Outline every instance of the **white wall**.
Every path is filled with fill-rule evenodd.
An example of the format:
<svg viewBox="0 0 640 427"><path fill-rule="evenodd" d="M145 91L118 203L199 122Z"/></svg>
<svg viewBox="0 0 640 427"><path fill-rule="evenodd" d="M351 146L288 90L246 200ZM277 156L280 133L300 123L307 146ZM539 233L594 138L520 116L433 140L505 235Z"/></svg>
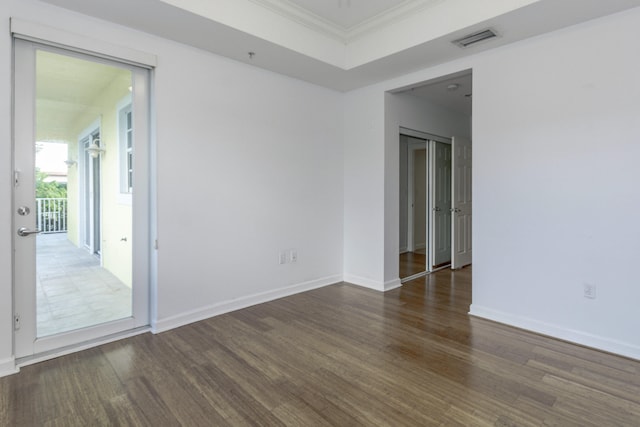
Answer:
<svg viewBox="0 0 640 427"><path fill-rule="evenodd" d="M380 290L391 289L400 285L398 260L399 252L399 171L400 157L399 128L403 127L444 136L460 135L470 137L470 122L468 117L434 105L424 100L410 95L384 93L399 86L390 86L387 82L347 93L345 97L345 139L344 152L345 220L344 226L345 236L344 257L345 281Z"/></svg>
<svg viewBox="0 0 640 427"><path fill-rule="evenodd" d="M159 328L164 329L184 316L207 316L218 309L208 306L311 281L318 284L340 281L342 277L342 218L343 212L341 94L236 63L179 45L169 44L156 74L157 101L159 257ZM279 250L297 249L297 264L278 265Z"/></svg>
<svg viewBox="0 0 640 427"><path fill-rule="evenodd" d="M158 331L230 308L286 293L285 285L301 285L289 291L324 284L344 274L345 280L380 289L396 286L398 241L398 126L444 134L444 130L424 125L427 118L385 91L470 68L474 71L474 219L473 314L630 356L640 358L637 306L640 296L635 262L640 258L640 228L636 213L639 209L640 107L640 62L634 42L640 38L640 8L448 63L342 95L156 38L28 0L12 0L0 12L0 133L0 246L0 374L11 364L11 243L10 42L7 19L12 16L43 22L159 55L156 78L159 260L157 289ZM277 266L278 251L296 247L299 263ZM584 282L597 284L597 298L589 301L581 295Z"/></svg>
<svg viewBox="0 0 640 427"><path fill-rule="evenodd" d="M640 133L640 59L635 42L640 38L640 9L635 9L411 74L358 91L348 109L345 123L349 123L351 111L379 111L379 96L389 90L470 68L474 75L473 126L474 257L473 262L473 314L640 359L640 317L636 314L640 293L635 265L640 257L640 224L636 218L640 205L639 137ZM390 196L397 183L396 125L407 112L399 114L388 108L394 97L388 94L385 129L366 132L361 139L345 139L345 187L353 194L367 190L373 197L347 209L376 213L382 203L385 207L385 218L357 225L357 234L372 237L366 244L346 246L345 262L353 251L370 254L369 263L360 263L359 276L373 275L383 282L392 280L397 250L397 200ZM359 165L349 156L366 143L372 152L384 152L384 159ZM583 298L583 283L597 285L597 299L593 300ZM384 278L380 277L379 254L384 253ZM353 225L345 221L345 236L354 234ZM385 187L374 187L383 179ZM355 265L344 262L347 270Z"/></svg>
<svg viewBox="0 0 640 427"><path fill-rule="evenodd" d="M384 289L384 262L385 258L384 247L384 176L378 172L384 168L384 92L366 88L347 93L344 98L344 280L353 283L377 289Z"/></svg>
<svg viewBox="0 0 640 427"><path fill-rule="evenodd" d="M155 93L158 183L158 231L157 318L154 326L158 331L241 306L341 280L343 269L343 206L342 95L338 93L219 57L188 47L30 0L12 0L0 10L0 191L0 374L12 367L11 198L10 77L12 57L8 23L11 16L47 24L157 55L158 65L155 75ZM297 249L298 263L278 265L278 253L284 249Z"/></svg>
<svg viewBox="0 0 640 427"><path fill-rule="evenodd" d="M637 310L640 297L637 263L640 258L640 166L640 57L637 53L637 42L640 38L640 8L627 13L592 22L483 55L474 66L474 261L474 289L472 313L548 334L640 358L640 317ZM597 299L583 298L584 283L597 285Z"/></svg>

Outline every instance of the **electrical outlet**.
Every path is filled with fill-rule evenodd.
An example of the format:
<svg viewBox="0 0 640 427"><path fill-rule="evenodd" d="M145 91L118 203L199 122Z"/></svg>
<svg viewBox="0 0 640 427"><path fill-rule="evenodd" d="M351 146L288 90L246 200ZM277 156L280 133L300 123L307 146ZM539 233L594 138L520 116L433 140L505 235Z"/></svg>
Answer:
<svg viewBox="0 0 640 427"><path fill-rule="evenodd" d="M279 255L279 263L280 265L288 263L287 262L287 252L285 251L281 251Z"/></svg>
<svg viewBox="0 0 640 427"><path fill-rule="evenodd" d="M596 285L594 284L585 283L584 286L584 296L585 298L594 299L596 298Z"/></svg>
<svg viewBox="0 0 640 427"><path fill-rule="evenodd" d="M298 259L298 255L296 250L290 250L289 253L289 262L294 263L296 263Z"/></svg>

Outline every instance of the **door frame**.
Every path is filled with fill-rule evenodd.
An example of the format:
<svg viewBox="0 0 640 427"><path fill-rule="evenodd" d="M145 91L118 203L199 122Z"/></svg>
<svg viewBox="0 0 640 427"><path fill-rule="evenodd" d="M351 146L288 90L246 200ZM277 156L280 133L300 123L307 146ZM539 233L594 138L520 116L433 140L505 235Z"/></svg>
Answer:
<svg viewBox="0 0 640 427"><path fill-rule="evenodd" d="M436 142L452 145L452 137L447 137L400 126L398 135L403 135L424 140L427 148L427 201L426 230L427 260L424 273L419 273L406 278L401 278L402 283L425 275L429 273L450 267L452 263L434 269L434 232L433 228L434 224L434 215L433 210L435 193L433 188L434 182L433 175L435 158L432 154L432 148ZM413 240L413 226L412 209L411 205L413 200L412 192L413 188L412 180L408 178L407 182L408 190L407 206L409 217L407 223L407 251L411 251L414 249ZM409 177L413 177L413 154L411 148L411 143L408 143L408 161L407 172ZM453 185L452 187L452 198L453 196Z"/></svg>
<svg viewBox="0 0 640 427"><path fill-rule="evenodd" d="M32 164L34 156L27 153L32 149L22 150L28 154L18 159L17 145L36 140L35 129L35 52L40 49L64 55L127 68L132 72L132 101L139 106L134 117L136 136L134 163L134 180L136 187L132 212L133 231L132 252L132 317L55 335L37 338L36 309L36 268L26 258L15 255L19 251L35 254L35 237L19 237L13 232L13 244L14 248L12 284L13 289L14 345L13 352L17 367L86 348L119 338L151 330L151 302L155 293L153 264L155 268L154 242L152 238L156 217L152 210L155 206L153 181L151 123L151 84L155 57L151 64L123 59L117 55L76 48L67 44L70 37L83 43L80 37L61 31L52 35L64 34L64 44L15 32L12 19L14 60L13 153L14 186L12 199L15 207L33 203L32 198L25 198L17 188L21 185L35 186L34 178L20 172L21 165ZM13 231L22 225L35 230L35 215L27 219L18 217L14 211L12 217ZM19 64L32 71L26 73L16 72ZM122 47L125 52L124 58L137 55ZM32 31L35 27L18 25Z"/></svg>
<svg viewBox="0 0 640 427"><path fill-rule="evenodd" d="M414 211L415 207L414 198L414 186L415 181L414 177L415 171L415 155L416 151L424 149L427 150L426 155L425 173L427 181L424 187L428 189L429 172L428 149L427 141L422 142L413 142L407 144L408 153L407 174L409 178L407 181L407 211L408 215L407 222L407 251L412 252L416 249L414 239L415 217ZM427 221L425 225L425 230L427 234L425 237L425 242L428 242L428 218L425 215L425 221ZM428 211L428 198L425 198L427 202L426 211Z"/></svg>
<svg viewBox="0 0 640 427"><path fill-rule="evenodd" d="M79 200L77 213L79 218L78 225L78 234L81 246L88 250L90 254L97 255L102 266L102 255L95 252L95 240L96 214L93 201L95 197L95 193L87 201L87 186L90 190L94 185L95 173L93 163L95 162L93 158L87 154L83 142L88 136L90 145L93 140L92 136L97 132L102 137L102 127L101 118L98 118L81 132L77 139L78 161L77 163L79 175ZM98 184L100 187L98 197L102 197L102 169L99 168ZM98 218L98 227L102 228L102 212L97 212ZM87 174L91 175L87 183ZM101 211L102 207L102 200L99 204ZM90 164L85 161L88 157ZM98 235L102 236L102 229ZM87 237L87 226L89 230Z"/></svg>

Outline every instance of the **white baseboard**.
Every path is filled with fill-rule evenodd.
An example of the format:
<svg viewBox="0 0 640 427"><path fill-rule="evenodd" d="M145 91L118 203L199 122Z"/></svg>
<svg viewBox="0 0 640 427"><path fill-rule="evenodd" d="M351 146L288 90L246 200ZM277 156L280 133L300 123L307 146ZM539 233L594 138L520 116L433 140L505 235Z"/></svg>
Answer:
<svg viewBox="0 0 640 427"><path fill-rule="evenodd" d="M19 368L15 365L15 360L12 356L11 358L8 358L0 360L0 377L2 377L14 374L19 372Z"/></svg>
<svg viewBox="0 0 640 427"><path fill-rule="evenodd" d="M385 282L384 285L384 292L392 290L398 288L402 286L401 280L402 279L398 278Z"/></svg>
<svg viewBox="0 0 640 427"><path fill-rule="evenodd" d="M383 292L384 290L384 283L380 282L374 280L354 275L350 275L346 274L344 277L344 281L355 285Z"/></svg>
<svg viewBox="0 0 640 427"><path fill-rule="evenodd" d="M587 333L582 331L564 328L558 326L533 319L495 310L475 304L471 304L469 315L486 319L549 336L581 345L635 359L640 361L640 346L629 343L619 341L608 338Z"/></svg>
<svg viewBox="0 0 640 427"><path fill-rule="evenodd" d="M400 279L395 279L390 281L384 282L379 282L374 280L353 275L345 275L344 281L355 285L371 289L382 292L385 292L402 286Z"/></svg>
<svg viewBox="0 0 640 427"><path fill-rule="evenodd" d="M426 243L421 243L414 245L414 251L417 250L426 249Z"/></svg>
<svg viewBox="0 0 640 427"><path fill-rule="evenodd" d="M153 324L151 329L154 334L162 332L219 315L256 305L299 293L341 282L343 276L335 275L273 290L226 301L158 320Z"/></svg>

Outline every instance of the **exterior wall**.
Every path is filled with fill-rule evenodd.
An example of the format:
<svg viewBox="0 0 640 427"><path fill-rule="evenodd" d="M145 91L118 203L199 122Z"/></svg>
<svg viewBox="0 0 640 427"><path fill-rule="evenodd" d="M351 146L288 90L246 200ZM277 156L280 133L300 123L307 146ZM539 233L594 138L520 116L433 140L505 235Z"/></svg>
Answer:
<svg viewBox="0 0 640 427"><path fill-rule="evenodd" d="M101 209L102 225L101 248L103 267L112 273L127 286L131 287L132 275L132 212L130 203L123 202L120 192L120 171L118 113L117 108L119 101L129 94L128 88L131 84L130 72L123 70L121 74L96 98L91 109L87 109L87 113L78 118L70 133L72 137L68 143L70 157L80 162L69 170L68 196L69 228L68 239L81 248L80 223L81 209L79 201L79 179L81 151L78 147L78 142L82 132L96 120L100 120L101 146L107 151L101 155Z"/></svg>

